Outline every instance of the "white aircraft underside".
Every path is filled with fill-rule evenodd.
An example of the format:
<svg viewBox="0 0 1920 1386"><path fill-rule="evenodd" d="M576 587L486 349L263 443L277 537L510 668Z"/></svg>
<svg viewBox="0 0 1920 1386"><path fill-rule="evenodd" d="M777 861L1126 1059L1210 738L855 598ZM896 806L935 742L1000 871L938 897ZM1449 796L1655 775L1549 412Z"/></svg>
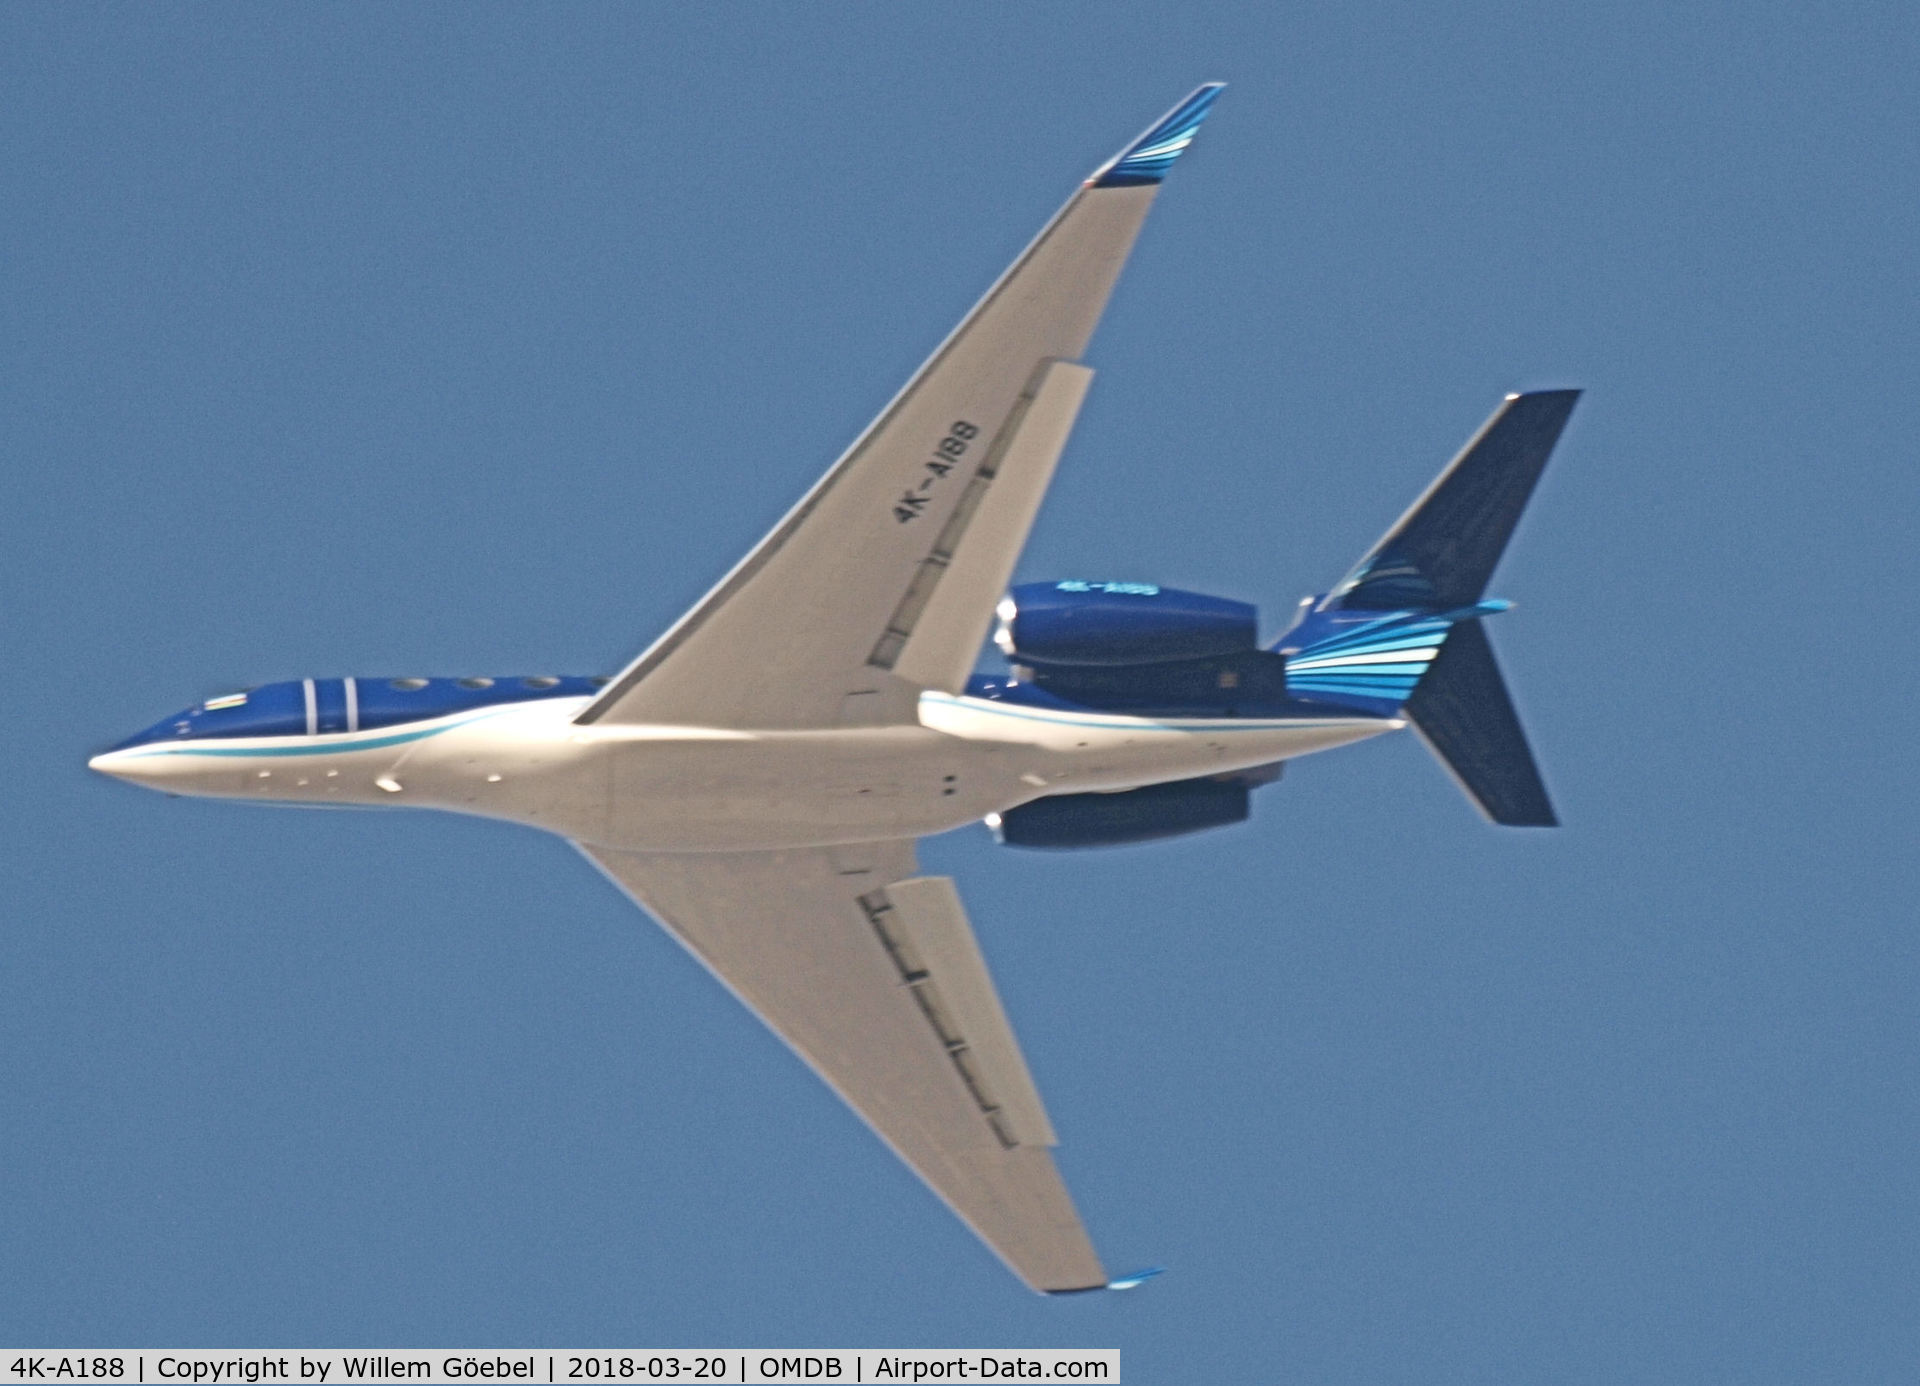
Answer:
<svg viewBox="0 0 1920 1386"><path fill-rule="evenodd" d="M307 680L304 724L266 735L202 734L243 696L214 700L91 762L100 771L168 793L300 804L425 807L508 820L564 835L790 1044L1032 1288L1056 1292L1116 1286L1091 1244L1050 1157L1055 1136L951 882L918 874L914 841L1059 793L1120 790L1259 767L1402 728L1399 716L1328 706L1318 716L1127 716L968 694L970 675L1093 375L1079 360L1165 173L1219 93L1213 84L1199 90L1086 182L867 430L784 519L699 604L598 692L510 700L371 727L348 679L342 722L330 727ZM1369 653L1303 662L1317 678L1376 679L1410 659L1431 660L1447 629L1444 616Z"/></svg>
<svg viewBox="0 0 1920 1386"><path fill-rule="evenodd" d="M434 808L514 821L561 834L589 847L644 853L770 851L925 836L962 827L1044 795L1124 789L1265 765L1399 729L1403 721L1377 718L1160 720L1009 708L986 700L926 693L913 724L807 729L753 729L690 725L578 724L581 698L515 703L410 726L399 744L392 728L334 736L254 738L138 746L97 756L92 767L168 793L299 804Z"/></svg>

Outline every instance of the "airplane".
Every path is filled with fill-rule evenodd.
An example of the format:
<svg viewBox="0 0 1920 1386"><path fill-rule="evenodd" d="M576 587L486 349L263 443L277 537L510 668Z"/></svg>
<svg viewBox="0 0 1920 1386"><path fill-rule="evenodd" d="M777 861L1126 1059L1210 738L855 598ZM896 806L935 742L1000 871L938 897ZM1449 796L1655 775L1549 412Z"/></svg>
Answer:
<svg viewBox="0 0 1920 1386"><path fill-rule="evenodd" d="M1057 1139L951 878L920 874L916 840L983 821L1009 846L1082 849L1169 837L1247 820L1252 790L1276 780L1287 760L1412 727L1493 823L1550 827L1556 818L1482 625L1508 604L1484 596L1489 579L1579 395L1568 389L1510 395L1422 496L1332 588L1302 600L1284 634L1261 643L1253 604L1136 581L1076 579L1008 584L1091 380L1086 345L1150 205L1222 90L1207 83L1095 171L820 481L700 602L614 677L310 678L269 684L196 703L89 761L94 770L169 794L308 805L413 806L508 820L562 835L794 1049L1030 1288L1051 1294L1132 1287L1149 1273L1111 1277L1096 1253L1051 1155ZM990 629L1009 672L975 673Z"/></svg>

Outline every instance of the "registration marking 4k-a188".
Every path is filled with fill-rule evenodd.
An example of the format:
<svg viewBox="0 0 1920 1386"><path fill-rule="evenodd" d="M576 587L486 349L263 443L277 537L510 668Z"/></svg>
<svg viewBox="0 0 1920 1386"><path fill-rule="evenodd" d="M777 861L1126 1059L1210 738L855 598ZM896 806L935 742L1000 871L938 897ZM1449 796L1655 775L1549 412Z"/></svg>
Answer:
<svg viewBox="0 0 1920 1386"><path fill-rule="evenodd" d="M899 523L906 523L918 518L929 501L935 484L947 477L967 450L969 444L979 433L978 426L961 419L952 424L947 434L934 448L931 455L922 465L926 474L915 488L904 491L893 507L893 515Z"/></svg>

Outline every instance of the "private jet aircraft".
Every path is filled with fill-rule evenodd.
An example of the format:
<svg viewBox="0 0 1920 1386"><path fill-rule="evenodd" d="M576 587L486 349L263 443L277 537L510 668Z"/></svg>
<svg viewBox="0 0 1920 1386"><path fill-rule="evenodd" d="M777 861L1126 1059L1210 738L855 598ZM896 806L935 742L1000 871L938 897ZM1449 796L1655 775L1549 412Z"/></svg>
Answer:
<svg viewBox="0 0 1920 1386"><path fill-rule="evenodd" d="M1253 605L1136 581L1008 582L1093 375L1084 350L1149 206L1221 91L1206 84L1093 174L845 454L713 590L615 677L311 678L238 691L188 708L90 761L95 770L168 793L301 804L415 806L510 820L563 835L789 1044L1033 1290L1062 1293L1137 1283L1104 1270L1052 1160L1055 1134L951 880L918 872L915 839L984 820L1007 845L1066 848L1137 842L1236 823L1286 760L1413 726L1492 822L1550 826L1555 818L1483 632L1487 581L1575 402L1572 390L1511 395L1405 516L1329 592L1302 600L1286 633L1262 645ZM1011 674L974 673L990 630Z"/></svg>

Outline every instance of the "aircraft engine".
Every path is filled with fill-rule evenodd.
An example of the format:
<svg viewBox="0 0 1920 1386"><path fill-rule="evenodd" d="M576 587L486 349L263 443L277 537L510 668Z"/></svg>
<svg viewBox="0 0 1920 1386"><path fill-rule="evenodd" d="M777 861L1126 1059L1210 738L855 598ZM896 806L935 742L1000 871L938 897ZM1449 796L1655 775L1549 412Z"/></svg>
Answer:
<svg viewBox="0 0 1920 1386"><path fill-rule="evenodd" d="M996 642L1009 659L1019 663L1107 667L1170 662L1228 654L1255 649L1257 608L1247 603L1135 582L1069 581L1023 584L1012 589L999 605Z"/></svg>
<svg viewBox="0 0 1920 1386"><path fill-rule="evenodd" d="M1084 707L1144 715L1231 716L1243 710L1271 709L1286 699L1285 660L1257 647L1257 609L1248 603L1141 583L1075 581L1016 585L999 604L995 640L1012 665L1014 679Z"/></svg>
<svg viewBox="0 0 1920 1386"><path fill-rule="evenodd" d="M1082 793L1051 796L1032 801L987 819L1000 842L1008 846L1065 849L1129 844L1184 835L1245 821L1250 813L1250 789L1280 778L1280 764L1225 775L1192 779L1109 793Z"/></svg>

